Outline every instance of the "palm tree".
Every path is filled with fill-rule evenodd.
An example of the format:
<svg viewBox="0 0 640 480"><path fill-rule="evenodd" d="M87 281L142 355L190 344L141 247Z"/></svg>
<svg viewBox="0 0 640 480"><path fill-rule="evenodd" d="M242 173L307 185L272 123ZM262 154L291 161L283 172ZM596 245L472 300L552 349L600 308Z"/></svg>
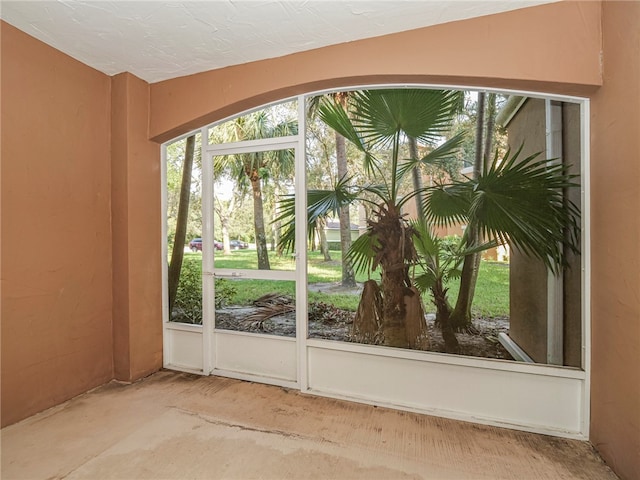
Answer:
<svg viewBox="0 0 640 480"><path fill-rule="evenodd" d="M346 288L352 288L356 286L355 272L346 254L351 247L351 221L349 209L349 205L343 205L338 210L338 214L340 230L340 242L341 250L344 254L342 257L342 274L341 285ZM345 137L336 130L334 130L335 136L335 146L337 173L337 178L341 180L348 177L348 163L346 141ZM346 108L349 100L349 92L335 92L328 94L329 98ZM320 103L324 97L319 96L317 97L312 97L309 102L309 111L311 115L317 114ZM320 223L324 224L324 218ZM317 230L322 232L322 229Z"/></svg>
<svg viewBox="0 0 640 480"><path fill-rule="evenodd" d="M461 276L469 259L483 251L501 244L508 244L526 255L540 259L549 270L557 272L566 264L566 252L578 253L580 241L579 208L568 200L564 192L570 188L579 187L568 172L568 166L559 164L551 165L537 153L521 160L520 155L521 149L512 154L510 150L501 158L496 154L490 165L484 164L476 176L435 186L428 191L424 201L426 223L413 225L416 236L416 245L423 261L423 273L417 277L416 284L421 291L430 290L437 310L437 315L448 351L456 353L458 346L454 333L458 327L453 316L455 311L449 304L444 283L454 276ZM446 250L442 250L442 242L434 238L427 223L431 225L448 225L465 222L468 226L459 244ZM458 297L469 295L461 281Z"/></svg>
<svg viewBox="0 0 640 480"><path fill-rule="evenodd" d="M437 143L449 128L460 99L461 92L438 90L404 89L399 90L369 90L352 92L347 106L331 98L324 98L317 110L319 117L363 153L363 169L375 183L361 187L350 187L349 177L342 177L333 190L312 190L308 192L308 213L311 226L329 212L337 212L345 205L356 200L373 203L374 211L366 233L353 243L347 255L357 271L381 269L381 284L371 281L367 282L354 323L355 340L366 341L371 331L370 323L372 318L379 319L381 335L376 335L380 342L390 346L426 348L426 327L420 295L413 284L410 271L418 259L413 243L413 231L402 208L423 191L405 190L404 181L418 164L435 162L449 156L462 139L458 136L436 148ZM400 149L408 136L435 148L423 159L400 160ZM284 240L291 239L291 235L285 235Z"/></svg>
<svg viewBox="0 0 640 480"><path fill-rule="evenodd" d="M258 262L258 269L269 270L270 266L267 247L264 214L264 206L262 182L267 179L274 181L278 178L290 176L294 169L295 157L291 150L256 152L215 157L214 162L214 170L218 173L226 171L236 180L237 187L241 189L247 188L247 182L251 187L254 209L254 225ZM297 121L286 121L276 124L267 110L261 110L238 118L220 126L215 130L216 139L219 143L252 140L288 135L293 135L297 133Z"/></svg>

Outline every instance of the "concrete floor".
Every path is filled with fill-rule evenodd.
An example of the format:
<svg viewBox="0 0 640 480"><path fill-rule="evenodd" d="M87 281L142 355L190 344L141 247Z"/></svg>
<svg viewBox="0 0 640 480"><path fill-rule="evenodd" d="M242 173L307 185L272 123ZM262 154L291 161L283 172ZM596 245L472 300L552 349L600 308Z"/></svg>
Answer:
<svg viewBox="0 0 640 480"><path fill-rule="evenodd" d="M202 377L171 372L161 372L133 385L111 383L1 430L1 479L298 479L303 478L336 479L611 479L617 478L601 460L588 443L484 426L301 394L281 388L216 377Z"/></svg>

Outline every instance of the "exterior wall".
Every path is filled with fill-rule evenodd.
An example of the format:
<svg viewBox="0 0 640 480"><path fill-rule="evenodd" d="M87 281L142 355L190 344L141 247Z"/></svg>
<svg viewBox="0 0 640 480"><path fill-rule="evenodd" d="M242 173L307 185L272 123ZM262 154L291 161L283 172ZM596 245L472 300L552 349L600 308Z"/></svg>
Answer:
<svg viewBox="0 0 640 480"><path fill-rule="evenodd" d="M567 251L567 258L570 268L563 271L563 288L564 292L563 307L564 316L563 335L563 356L564 366L582 367L582 329L582 257ZM580 122L580 106L576 104L564 103L562 112L563 118L563 160L569 167L569 173L579 176L581 163L581 133L579 128ZM575 205L580 205L581 199L581 188L575 188L566 193L568 197ZM580 178L575 180L581 182Z"/></svg>
<svg viewBox="0 0 640 480"><path fill-rule="evenodd" d="M536 362L547 363L547 291L548 277L547 270L540 261L526 256L512 248L511 257L510 282L510 304L511 310L509 335ZM569 266L563 273L563 364L567 366L582 367L582 348L581 257L568 252L567 259ZM514 151L523 146L522 157L546 150L546 125L544 100L529 98L517 112L507 126L509 147ZM581 155L580 122L580 108L578 104L562 103L562 158L572 174L580 176ZM581 202L581 193L578 187L567 192L568 197L578 206Z"/></svg>
<svg viewBox="0 0 640 480"><path fill-rule="evenodd" d="M329 229L329 227L326 231L326 238L328 242L341 242L340 234L340 230L333 228ZM351 229L351 240L354 241L360 236L359 230Z"/></svg>
<svg viewBox="0 0 640 480"><path fill-rule="evenodd" d="M510 324L509 335L535 362L546 363L547 359L547 271L542 263L520 253L515 249L511 249L510 262ZM522 158L546 150L545 117L545 105L543 100L528 99L508 126L509 144L513 152L522 145Z"/></svg>
<svg viewBox="0 0 640 480"><path fill-rule="evenodd" d="M640 478L640 221L640 108L640 2L603 2L603 86L592 98L591 113L592 263L591 300L592 316L591 441L621 478L627 480Z"/></svg>
<svg viewBox="0 0 640 480"><path fill-rule="evenodd" d="M109 78L32 38L5 23L1 23L2 110L1 171L2 272L1 347L2 425L7 425L112 379L111 299L110 168L109 146L110 84Z"/></svg>

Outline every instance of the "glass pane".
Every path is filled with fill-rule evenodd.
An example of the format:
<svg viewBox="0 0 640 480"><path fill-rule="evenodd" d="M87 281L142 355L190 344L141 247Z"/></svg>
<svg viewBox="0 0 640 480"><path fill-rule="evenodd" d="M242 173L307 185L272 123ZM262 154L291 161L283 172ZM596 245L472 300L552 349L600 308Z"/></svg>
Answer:
<svg viewBox="0 0 640 480"><path fill-rule="evenodd" d="M174 255L173 250L182 244L182 261L177 288L174 298L170 321L197 324L202 324L202 225L201 202L201 161L200 134L194 136L192 145L187 146L191 140L182 140L167 146L167 240L169 259L169 263L181 261L178 254ZM190 181L186 184L190 191L188 213L185 218L180 221L186 221L184 243L180 241L176 244L176 233L178 225L178 212L186 159L187 154L193 152Z"/></svg>
<svg viewBox="0 0 640 480"><path fill-rule="evenodd" d="M234 143L251 140L282 137L296 135L298 130L297 111L297 100L287 102L269 106L260 110L244 115L209 128L208 132L210 144Z"/></svg>
<svg viewBox="0 0 640 480"><path fill-rule="evenodd" d="M295 337L296 332L295 289L295 282L287 281L224 278L215 278L215 328L219 329L268 334L290 337Z"/></svg>
<svg viewBox="0 0 640 480"><path fill-rule="evenodd" d="M214 204L215 268L259 270L295 270L295 260L280 245L283 236L294 234L293 211L294 206L293 197L287 196L293 191L294 179L295 155L293 148L282 150L213 157L216 176L214 191Z"/></svg>
<svg viewBox="0 0 640 480"><path fill-rule="evenodd" d="M583 336L581 329L581 260L579 254L580 163L580 105L483 92L392 88L366 91L334 92L312 100L319 108L309 110L306 145L307 204L313 207L314 221L308 244L309 336L488 358L520 360L580 367ZM541 258L548 259L563 272L555 279ZM524 253L508 247L511 240L522 246L525 233ZM337 205L346 198L350 207ZM352 266L344 260L350 251ZM516 346L528 355L519 356ZM478 251L482 258L471 261Z"/></svg>

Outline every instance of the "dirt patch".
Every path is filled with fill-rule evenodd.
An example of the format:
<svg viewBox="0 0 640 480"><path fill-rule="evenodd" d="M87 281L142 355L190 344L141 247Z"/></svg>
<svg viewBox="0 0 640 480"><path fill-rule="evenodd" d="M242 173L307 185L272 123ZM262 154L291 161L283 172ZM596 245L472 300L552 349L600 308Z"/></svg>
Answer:
<svg viewBox="0 0 640 480"><path fill-rule="evenodd" d="M216 311L216 328L228 330L252 332L291 337L295 337L295 311L272 315L267 318L262 317L260 312L265 312L264 307L252 306L231 306ZM456 335L460 344L461 355L477 357L513 360L498 340L499 332L509 332L509 320L505 316L495 318L477 318L473 319L474 333L461 332ZM354 313L327 306L310 304L308 328L310 338L351 342L351 328ZM435 324L435 314L429 312L425 317L430 339L429 351L445 353L444 342L439 329ZM346 293L357 295L361 292L361 286L347 291L334 284L316 284L308 286L311 291Z"/></svg>

